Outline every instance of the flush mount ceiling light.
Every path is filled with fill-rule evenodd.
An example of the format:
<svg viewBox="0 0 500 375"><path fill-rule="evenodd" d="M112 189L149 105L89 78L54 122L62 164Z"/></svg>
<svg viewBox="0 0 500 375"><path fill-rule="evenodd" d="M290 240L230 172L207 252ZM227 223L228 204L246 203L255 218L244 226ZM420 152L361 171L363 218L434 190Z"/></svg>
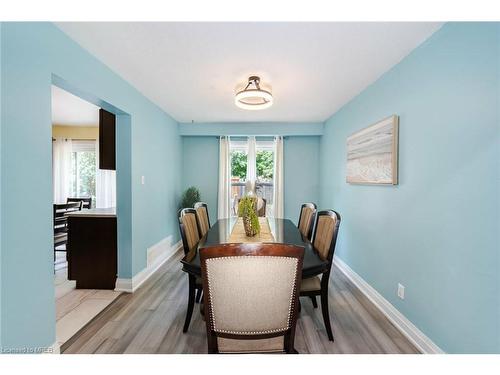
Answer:
<svg viewBox="0 0 500 375"><path fill-rule="evenodd" d="M256 76L249 76L247 85L236 89L235 102L236 106L243 109L250 110L259 110L268 108L272 106L273 102L273 98L270 86L264 87L260 81L260 77Z"/></svg>

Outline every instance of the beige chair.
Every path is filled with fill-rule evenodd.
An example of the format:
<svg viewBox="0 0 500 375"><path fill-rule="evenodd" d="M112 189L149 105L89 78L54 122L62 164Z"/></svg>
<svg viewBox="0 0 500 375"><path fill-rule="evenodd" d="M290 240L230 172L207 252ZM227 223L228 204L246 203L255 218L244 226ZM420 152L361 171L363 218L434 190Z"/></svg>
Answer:
<svg viewBox="0 0 500 375"><path fill-rule="evenodd" d="M327 271L321 274L321 278L317 276L311 278L303 279L300 290L300 296L307 296L312 299L314 307L317 308L316 296L320 295L321 301L322 313L327 334L330 341L334 341L333 335L330 323L328 304L328 290L329 280L338 231L341 219L339 214L332 210L327 210L318 212L316 225L313 238L313 248L317 251L319 256L328 263Z"/></svg>
<svg viewBox="0 0 500 375"><path fill-rule="evenodd" d="M204 299L208 346L208 353L270 353L274 352L297 353L293 346L298 309L298 292L300 284L304 251L303 247L281 244L270 244L254 243L252 244L226 244L202 249L200 253L202 275L204 290Z"/></svg>
<svg viewBox="0 0 500 375"><path fill-rule="evenodd" d="M185 255L192 251L195 251L200 240L199 225L197 218L196 211L190 208L185 208L180 211L179 218L179 227ZM189 287L188 298L188 306L184 325L183 332L187 332L190 323L195 301L199 303L202 293L202 285L201 278L188 274Z"/></svg>
<svg viewBox="0 0 500 375"><path fill-rule="evenodd" d="M202 202L197 202L194 206L199 225L200 235L202 238L207 233L210 228L210 223L207 204Z"/></svg>
<svg viewBox="0 0 500 375"><path fill-rule="evenodd" d="M301 234L309 240L311 240L315 218L316 212L316 204L312 203L304 203L301 207L299 218L298 227Z"/></svg>

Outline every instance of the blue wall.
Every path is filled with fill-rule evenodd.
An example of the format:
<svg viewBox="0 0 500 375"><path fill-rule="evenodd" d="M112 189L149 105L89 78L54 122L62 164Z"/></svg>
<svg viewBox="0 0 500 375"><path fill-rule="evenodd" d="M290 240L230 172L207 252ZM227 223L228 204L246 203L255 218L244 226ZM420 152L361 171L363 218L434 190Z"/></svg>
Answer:
<svg viewBox="0 0 500 375"><path fill-rule="evenodd" d="M118 146L117 188L118 192L118 219L121 230L129 227L130 235L119 234L122 242L129 247L129 252L121 253L119 276L129 278L146 267L146 249L169 235L176 241L179 237L176 216L177 203L180 193L181 140L177 122L140 94L137 90L84 50L51 23L2 23L1 42L2 61L1 70L1 217L1 342L4 347L49 346L55 342L55 318L52 252L51 111L51 83L55 80L88 95L87 99L97 98L123 111L118 120ZM146 177L146 185L141 185L141 175Z"/></svg>
<svg viewBox="0 0 500 375"><path fill-rule="evenodd" d="M306 202L312 202L319 203L319 175L320 137L311 136L307 137L285 137L284 142L284 209L285 217L297 223L301 205Z"/></svg>
<svg viewBox="0 0 500 375"><path fill-rule="evenodd" d="M336 254L369 283L445 351L456 353L500 352L500 334L499 183L500 140L499 133L499 70L500 26L494 23L459 23L446 25L401 62L330 118L326 123L321 143L321 205L333 207L341 213L342 221ZM399 160L400 182L398 186L349 185L345 182L346 136L392 114L400 115ZM395 296L398 281L406 286L406 300L400 300Z"/></svg>
<svg viewBox="0 0 500 375"><path fill-rule="evenodd" d="M297 222L301 204L306 201L312 201L317 202L319 198L319 136L303 136L297 137L287 136L284 140L284 195L285 217ZM211 223L215 222L217 217L218 185L219 142L216 136L184 136L183 141L183 178L182 187L186 188L192 185L197 186L200 190L201 197L209 206ZM280 129L277 128L273 130L279 135ZM272 127L268 131L273 132Z"/></svg>
<svg viewBox="0 0 500 375"><path fill-rule="evenodd" d="M323 134L324 124L319 122L306 123L300 122L293 123L291 122L262 122L258 123L246 122L228 122L224 123L180 123L179 126L180 135L185 136L203 136L236 135L249 136L253 135L260 136L273 136L278 135L289 136L319 136Z"/></svg>
<svg viewBox="0 0 500 375"><path fill-rule="evenodd" d="M218 195L219 151L219 141L217 137L213 136L207 137L182 137L183 143L183 163L182 184L183 190L193 185L199 189L202 201L208 204L210 221L212 225L217 219Z"/></svg>

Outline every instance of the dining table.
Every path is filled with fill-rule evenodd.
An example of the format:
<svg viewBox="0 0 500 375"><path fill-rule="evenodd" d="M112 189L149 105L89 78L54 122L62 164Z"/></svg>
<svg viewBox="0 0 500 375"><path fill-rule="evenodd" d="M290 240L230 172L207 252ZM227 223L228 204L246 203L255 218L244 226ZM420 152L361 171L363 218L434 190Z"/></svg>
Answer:
<svg viewBox="0 0 500 375"><path fill-rule="evenodd" d="M300 246L304 248L304 253L302 273L303 278L312 277L328 271L328 261L321 258L307 237L303 236L296 225L292 221L288 219L265 217L260 217L259 221L261 229L259 234L249 238L245 234L242 218L233 217L226 219L219 219L200 240L198 245L185 254L181 261L183 271L189 274L190 282L194 282L194 278L201 277L201 270L200 253L204 248L229 243L277 243ZM191 316L195 298L194 294L190 293L188 301L188 309L186 327L188 327Z"/></svg>
<svg viewBox="0 0 500 375"><path fill-rule="evenodd" d="M204 248L229 243L279 243L299 246L304 248L304 254L302 276L304 278L312 277L324 272L328 269L328 260L322 260L318 253L307 238L303 236L295 224L289 219L272 218L264 217L259 219L261 229L261 233L253 237L248 237L245 235L241 218L232 217L227 219L219 219L200 240L198 246L195 247L184 256L181 261L184 271L191 275L201 277L200 251Z"/></svg>

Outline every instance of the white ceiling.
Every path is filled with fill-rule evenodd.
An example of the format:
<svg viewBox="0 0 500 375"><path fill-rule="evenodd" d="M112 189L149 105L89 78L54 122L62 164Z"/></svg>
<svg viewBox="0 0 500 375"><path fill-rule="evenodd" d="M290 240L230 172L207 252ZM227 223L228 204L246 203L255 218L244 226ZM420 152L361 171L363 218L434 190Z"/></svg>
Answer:
<svg viewBox="0 0 500 375"><path fill-rule="evenodd" d="M52 125L77 126L89 126L98 127L99 123L99 107L96 106L66 91L55 86L52 86Z"/></svg>
<svg viewBox="0 0 500 375"><path fill-rule="evenodd" d="M234 23L143 23L137 22L109 23L56 23L62 30L180 122L259 121L323 121L402 59L440 27L441 23ZM236 85L255 73L273 87L274 105L269 109L258 111L245 111L234 106L234 90Z"/></svg>

